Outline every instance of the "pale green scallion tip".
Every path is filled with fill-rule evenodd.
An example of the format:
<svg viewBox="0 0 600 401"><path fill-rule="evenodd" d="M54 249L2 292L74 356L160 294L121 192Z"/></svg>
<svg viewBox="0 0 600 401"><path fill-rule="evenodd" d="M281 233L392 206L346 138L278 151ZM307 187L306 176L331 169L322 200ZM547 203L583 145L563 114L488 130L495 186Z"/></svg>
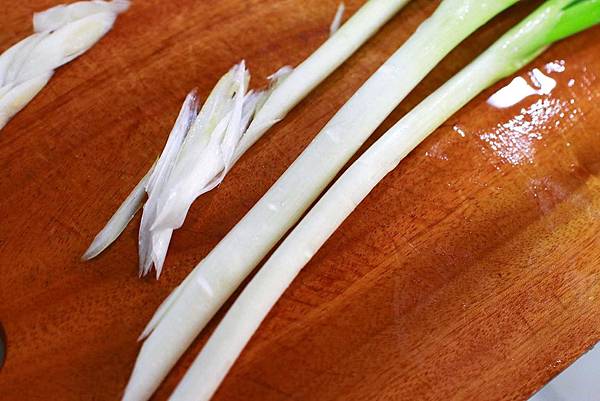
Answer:
<svg viewBox="0 0 600 401"><path fill-rule="evenodd" d="M560 19L554 28L549 34L547 38L548 45L552 43L582 31L595 25L600 23L600 0L570 0L567 5L563 7Z"/></svg>
<svg viewBox="0 0 600 401"><path fill-rule="evenodd" d="M505 66L503 75L510 75L534 59L550 45L557 41L584 30L600 22L600 0L547 0L524 20L509 31L489 49L488 54L492 55Z"/></svg>

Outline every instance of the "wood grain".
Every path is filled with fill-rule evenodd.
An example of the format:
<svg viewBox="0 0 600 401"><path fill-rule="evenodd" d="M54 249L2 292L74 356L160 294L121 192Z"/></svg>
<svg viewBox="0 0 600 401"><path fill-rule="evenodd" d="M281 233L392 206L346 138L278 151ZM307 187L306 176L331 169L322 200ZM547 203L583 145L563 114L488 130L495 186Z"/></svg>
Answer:
<svg viewBox="0 0 600 401"><path fill-rule="evenodd" d="M385 179L314 258L271 313L217 393L215 400L354 400L523 400L600 339L600 108L600 28L596 28L554 46L520 74L556 61L564 62L565 72L550 74L559 83L551 95L529 97L513 108L498 110L485 103L488 97L509 79L482 94L440 128ZM163 298L254 204L350 95L402 43L438 2L415 0L243 158L219 188L195 203L183 228L175 233L162 280L137 279L136 240L138 218L105 254L90 264L78 261L86 246L159 153L186 92L195 86L205 96L220 75L243 56L260 86L268 74L284 64L297 64L325 40L338 0L206 0L138 1L117 22L113 31L85 55L59 70L46 89L0 133L0 320L6 331L8 350L6 362L0 373L0 401L47 400L116 400L121 395L138 351L137 336ZM446 58L390 117L375 138L540 2L526 1L495 19ZM31 12L56 4L50 0L25 0L0 4L0 50L29 34ZM211 323L162 386L154 399L166 399L215 325ZM346 1L352 13L363 1Z"/></svg>

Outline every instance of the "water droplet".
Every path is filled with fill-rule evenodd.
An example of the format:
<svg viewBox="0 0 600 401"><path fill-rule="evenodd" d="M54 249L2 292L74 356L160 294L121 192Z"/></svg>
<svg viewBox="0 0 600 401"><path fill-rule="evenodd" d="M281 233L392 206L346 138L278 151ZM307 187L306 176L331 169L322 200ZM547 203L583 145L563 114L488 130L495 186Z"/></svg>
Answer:
<svg viewBox="0 0 600 401"><path fill-rule="evenodd" d="M511 81L508 85L502 88L495 93L488 99L488 103L497 108L505 108L513 106L529 96L536 95L549 95L557 85L557 81L548 75L562 73L566 70L566 64L564 60L556 60L547 64L543 67L544 72L538 68L535 68L528 73L530 83L523 77L517 77ZM571 79L568 84L570 88L575 84L575 80Z"/></svg>
<svg viewBox="0 0 600 401"><path fill-rule="evenodd" d="M545 69L547 73L555 72L559 73L564 72L566 68L565 65L566 64L564 60L556 60L554 61L549 63L545 65Z"/></svg>
<svg viewBox="0 0 600 401"><path fill-rule="evenodd" d="M452 129L462 137L464 138L466 135L465 131L458 125L455 124Z"/></svg>

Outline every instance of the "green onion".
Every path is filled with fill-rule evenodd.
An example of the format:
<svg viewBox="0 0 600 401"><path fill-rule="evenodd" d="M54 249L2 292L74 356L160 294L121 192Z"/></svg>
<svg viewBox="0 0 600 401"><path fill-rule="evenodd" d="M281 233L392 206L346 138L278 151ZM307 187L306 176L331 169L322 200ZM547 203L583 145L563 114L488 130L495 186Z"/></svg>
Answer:
<svg viewBox="0 0 600 401"><path fill-rule="evenodd" d="M482 91L502 78L513 73L534 59L554 40L566 37L600 22L600 2L596 0L579 1L575 0L549 0L526 19L506 34L478 58L420 104L403 118L354 162L316 204L279 247L247 286L232 306L186 374L170 399L174 401L194 400L199 401L208 400L216 390L230 368L269 311L304 266L347 217L380 181L411 151L447 119ZM595 10L595 18L588 17Z"/></svg>
<svg viewBox="0 0 600 401"><path fill-rule="evenodd" d="M343 18L345 11L345 5L342 1L339 5L335 15L330 26L330 35L333 35L340 27L342 23Z"/></svg>
<svg viewBox="0 0 600 401"><path fill-rule="evenodd" d="M125 394L125 400L147 399L197 335L243 280L311 204L362 144L404 98L440 60L470 34L500 12L516 2L516 0L444 0L433 15L420 26L416 32L363 86L334 117L301 155L266 194L164 302L142 334L142 338L148 336L142 347ZM372 24L362 8L358 13L339 29L333 37L351 37L366 24ZM280 86L303 87L302 79L292 85L288 79ZM321 69L316 62L310 69ZM280 95L285 99L286 94L283 90ZM367 3L365 7L373 7L372 3Z"/></svg>
<svg viewBox="0 0 600 401"><path fill-rule="evenodd" d="M378 29L409 0L371 0L343 27L327 41L311 56L295 69L284 67L270 77L271 85L268 90L259 92L248 91L249 74L243 62L236 66L221 78L198 114L193 113L191 124L174 126L167 143L174 142L178 145L166 147L158 161L158 165L169 167L161 171L157 171L149 178L150 182L158 180L160 184L147 187L148 200L144 206L139 237L140 275L146 275L154 265L158 279L161 272L173 231L182 226L193 202L200 196L216 187L239 158L271 127L278 122L303 98L352 54ZM123 204L85 253L84 260L93 257L110 245L124 229L130 220L118 218L117 214L128 206Z"/></svg>
<svg viewBox="0 0 600 401"><path fill-rule="evenodd" d="M288 112L360 47L371 36L406 4L409 0L370 0L362 7L319 48L307 59L297 67L277 86L260 107L235 148L235 154L227 166L224 159L219 170L216 165L209 166L222 176L232 164L272 126L285 117ZM125 399L137 400L149 398L158 385L186 347L181 350L163 352L166 360L159 365L152 363L153 370L136 367L125 394ZM171 230L181 224L193 199L183 202L160 202L163 207L150 226L150 231L160 231ZM111 233L120 233L127 221L117 218L112 221L116 224L104 229ZM110 243L94 243L94 249L105 249ZM149 259L146 255L143 259L142 273L147 272L146 264ZM164 301L162 309L166 311L171 304ZM113 241L114 235L107 235L102 238ZM152 248L144 245L144 255ZM164 244L161 251L166 251ZM148 366L142 362L141 366ZM277 80L279 76L272 77ZM168 239L160 243L165 243Z"/></svg>
<svg viewBox="0 0 600 401"><path fill-rule="evenodd" d="M110 31L118 15L128 9L130 3L126 0L117 0L113 1L82 1L67 5L60 5L33 15L34 34L16 44L0 55L0 130L42 90L51 78L55 69L71 61L85 52Z"/></svg>
<svg viewBox="0 0 600 401"><path fill-rule="evenodd" d="M82 260L88 260L94 258L103 251L119 236L141 207L146 194L145 188L154 170L154 165L132 191L123 203L114 214L104 228L96 236L87 250L82 257Z"/></svg>

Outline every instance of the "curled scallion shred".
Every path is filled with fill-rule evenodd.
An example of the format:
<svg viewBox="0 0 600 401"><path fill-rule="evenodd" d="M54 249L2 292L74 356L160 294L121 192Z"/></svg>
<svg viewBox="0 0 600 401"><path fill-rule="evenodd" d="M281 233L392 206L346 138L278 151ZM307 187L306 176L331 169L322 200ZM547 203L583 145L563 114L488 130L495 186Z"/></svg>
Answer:
<svg viewBox="0 0 600 401"><path fill-rule="evenodd" d="M4 127L12 117L25 107L41 90L53 75L55 69L71 61L85 52L104 36L112 27L118 14L124 12L129 6L129 1L119 0L109 2L97 0L93 1L82 1L68 5L61 5L33 15L34 34L13 46L0 55L0 130Z"/></svg>
<svg viewBox="0 0 600 401"><path fill-rule="evenodd" d="M267 90L256 92L249 90L250 75L243 60L221 78L199 111L195 90L188 95L162 152L151 172L136 187L97 237L84 255L85 260L96 256L118 237L142 202L144 192L149 196L144 205L139 233L139 272L141 276L147 275L154 265L158 277L161 273L173 231L182 225L191 205L198 197L219 185L227 173L247 148L241 149L245 137L256 113L265 103L272 92L294 69L285 66L270 77L271 84ZM263 126L259 131L252 130L252 144L278 120L272 120L272 124Z"/></svg>

